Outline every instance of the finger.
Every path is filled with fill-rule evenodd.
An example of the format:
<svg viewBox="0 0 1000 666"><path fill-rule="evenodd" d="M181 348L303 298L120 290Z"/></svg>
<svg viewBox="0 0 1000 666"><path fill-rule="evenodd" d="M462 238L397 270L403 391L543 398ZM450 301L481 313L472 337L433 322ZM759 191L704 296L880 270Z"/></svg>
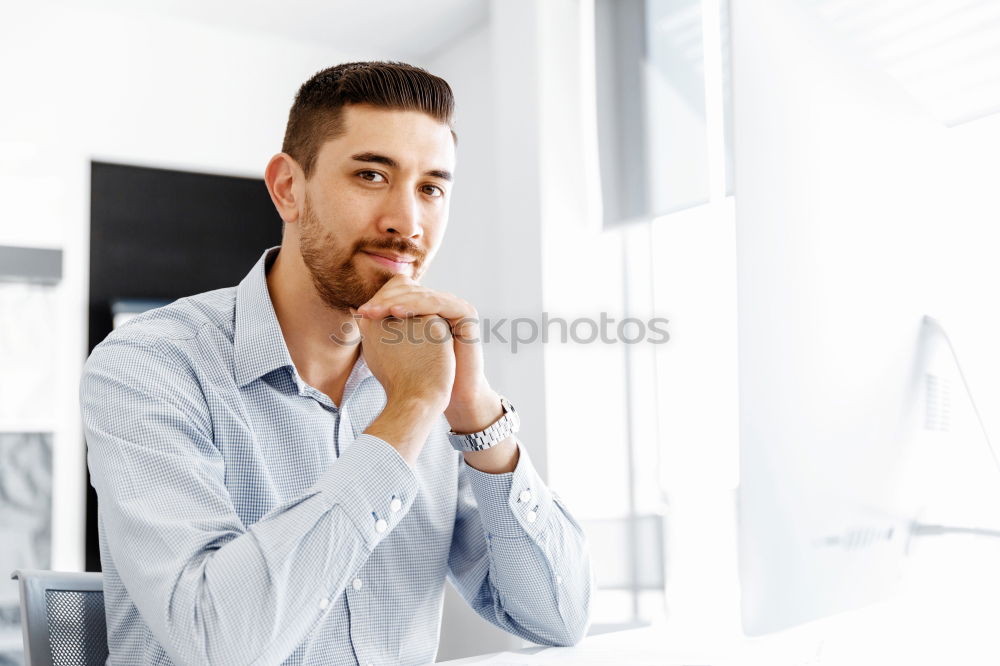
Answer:
<svg viewBox="0 0 1000 666"><path fill-rule="evenodd" d="M479 340L479 334L480 330L478 318L472 316L468 316L452 321L452 334L454 338L468 342L475 342Z"/></svg>
<svg viewBox="0 0 1000 666"><path fill-rule="evenodd" d="M405 293L398 293L388 296L381 296L366 303L359 308L359 313L363 316L379 318L387 315L390 307L393 305L410 301L417 301L422 295L403 292ZM427 314L429 313L419 312L415 314Z"/></svg>
<svg viewBox="0 0 1000 666"><path fill-rule="evenodd" d="M451 327L448 321L439 317L433 317L426 322L428 339L439 342L443 342L451 339Z"/></svg>
<svg viewBox="0 0 1000 666"><path fill-rule="evenodd" d="M406 293L430 293L432 290L412 282L395 281L387 284L377 291L368 302L363 305L358 309L362 309L369 305L378 303L386 299L393 298Z"/></svg>
<svg viewBox="0 0 1000 666"><path fill-rule="evenodd" d="M422 287L411 285L400 285L391 290L381 291L358 309L367 316L384 316L391 306L411 302L419 305L419 309L413 310L414 314L433 314L433 312L424 312L419 310L427 307L437 292Z"/></svg>
<svg viewBox="0 0 1000 666"><path fill-rule="evenodd" d="M458 320L472 318L475 314L474 309L466 302L456 297L438 292L429 291L425 292L413 292L405 293L379 303L372 311L384 312L398 317L428 315L438 315L454 323Z"/></svg>
<svg viewBox="0 0 1000 666"><path fill-rule="evenodd" d="M376 292L376 296L383 294L411 288L422 288L411 278L404 274L396 274L391 278Z"/></svg>
<svg viewBox="0 0 1000 666"><path fill-rule="evenodd" d="M387 304L387 315L402 318L432 314L441 317L449 322L453 338L468 342L478 342L480 331L478 315L475 309L465 301L447 294L433 293L427 295L425 300L413 299L402 299L397 302Z"/></svg>

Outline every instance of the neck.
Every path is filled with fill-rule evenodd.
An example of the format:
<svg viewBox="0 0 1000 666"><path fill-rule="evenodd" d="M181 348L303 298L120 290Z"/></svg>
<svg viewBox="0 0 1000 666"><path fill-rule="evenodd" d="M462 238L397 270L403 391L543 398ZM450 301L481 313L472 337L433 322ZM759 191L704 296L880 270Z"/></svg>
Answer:
<svg viewBox="0 0 1000 666"><path fill-rule="evenodd" d="M327 394L336 405L340 404L347 379L357 359L360 348L358 344L344 344L336 340L357 340L356 325L350 313L329 307L319 296L298 251L293 242L283 242L281 250L267 274L267 285L280 328L293 363L302 379L315 388Z"/></svg>

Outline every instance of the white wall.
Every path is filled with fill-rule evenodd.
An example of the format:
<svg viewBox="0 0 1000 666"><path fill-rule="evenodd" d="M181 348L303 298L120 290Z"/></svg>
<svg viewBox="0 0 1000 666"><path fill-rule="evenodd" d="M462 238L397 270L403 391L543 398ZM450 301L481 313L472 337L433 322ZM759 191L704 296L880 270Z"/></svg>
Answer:
<svg viewBox="0 0 1000 666"><path fill-rule="evenodd" d="M55 375L46 424L34 419L30 426L54 429L53 569L82 569L84 561L85 452L79 422L77 391L80 368L86 353L89 215L89 162L93 159L188 170L260 177L268 158L280 148L287 112L297 87L315 71L348 58L388 54L346 54L330 48L275 39L261 33L238 33L180 21L126 16L65 4L37 2L5 5L0 23L0 87L4 101L0 108L0 197L5 203L0 225L0 244L57 247L64 249L64 279L57 289L56 349L37 358L40 369ZM25 425L15 415L0 412L0 428L17 429Z"/></svg>

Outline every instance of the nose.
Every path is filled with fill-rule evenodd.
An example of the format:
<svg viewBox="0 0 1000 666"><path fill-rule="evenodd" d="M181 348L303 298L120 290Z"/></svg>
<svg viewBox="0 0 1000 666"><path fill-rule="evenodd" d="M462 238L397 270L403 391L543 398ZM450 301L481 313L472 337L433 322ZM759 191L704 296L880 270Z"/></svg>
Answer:
<svg viewBox="0 0 1000 666"><path fill-rule="evenodd" d="M422 233L421 210L417 194L401 188L391 193L386 199L384 207L379 218L379 231L385 234L413 239L419 238Z"/></svg>

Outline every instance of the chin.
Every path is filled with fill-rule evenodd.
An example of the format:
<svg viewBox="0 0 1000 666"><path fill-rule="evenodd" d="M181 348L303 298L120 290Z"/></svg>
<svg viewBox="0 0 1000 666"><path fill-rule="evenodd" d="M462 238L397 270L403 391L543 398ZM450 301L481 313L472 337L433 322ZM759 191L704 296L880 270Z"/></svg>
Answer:
<svg viewBox="0 0 1000 666"><path fill-rule="evenodd" d="M370 300L394 275L390 272L376 269L368 275L357 275L357 279L359 287L359 293L362 299L359 303L352 305L356 308Z"/></svg>
<svg viewBox="0 0 1000 666"><path fill-rule="evenodd" d="M358 280L368 286L375 285L375 291L379 289L394 276L394 273L386 269L375 266L367 266L360 270L356 270L355 274Z"/></svg>

